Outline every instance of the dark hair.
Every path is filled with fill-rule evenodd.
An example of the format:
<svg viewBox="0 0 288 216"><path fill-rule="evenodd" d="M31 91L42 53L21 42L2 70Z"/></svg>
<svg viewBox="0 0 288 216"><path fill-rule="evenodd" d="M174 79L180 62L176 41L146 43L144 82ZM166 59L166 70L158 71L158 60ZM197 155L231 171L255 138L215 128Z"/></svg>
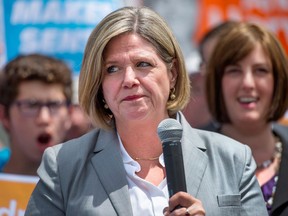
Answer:
<svg viewBox="0 0 288 216"><path fill-rule="evenodd" d="M199 44L198 48L200 56L202 61L204 61L204 47L207 42L215 38L221 38L221 35L227 33L225 32L230 30L237 22L236 21L226 20L228 21L224 21L208 30L202 37L200 41L199 40Z"/></svg>
<svg viewBox="0 0 288 216"><path fill-rule="evenodd" d="M274 34L261 26L255 24L242 22L237 24L230 32L222 36L221 41L218 42L208 63L207 70L206 91L209 109L215 120L221 123L228 123L230 122L222 92L222 85L221 85L224 72L226 66L237 63L251 53L257 44L260 44L266 54L271 61L274 80L274 86L272 102L267 115L267 122L279 120L284 114L287 109L288 101L287 93L288 91L288 64L286 54L280 43Z"/></svg>
<svg viewBox="0 0 288 216"><path fill-rule="evenodd" d="M62 61L48 56L37 54L31 54L27 55L20 55L6 64L1 72L0 81L0 102L5 108L5 112L7 116L9 109L11 105L17 97L19 92L19 85L23 82L28 81L32 81L36 80L48 84L58 84L62 85L64 94L68 103L72 102L71 101L72 95L72 75L71 71L67 65Z"/></svg>

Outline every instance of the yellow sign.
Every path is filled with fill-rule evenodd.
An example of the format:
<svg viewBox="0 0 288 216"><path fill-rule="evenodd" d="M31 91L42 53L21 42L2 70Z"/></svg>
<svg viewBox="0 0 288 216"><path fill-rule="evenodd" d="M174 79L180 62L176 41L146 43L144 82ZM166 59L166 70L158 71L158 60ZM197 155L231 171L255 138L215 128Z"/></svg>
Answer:
<svg viewBox="0 0 288 216"><path fill-rule="evenodd" d="M24 216L25 210L29 200L31 194L35 186L39 179L38 177L34 176L17 175L0 173L0 216Z"/></svg>

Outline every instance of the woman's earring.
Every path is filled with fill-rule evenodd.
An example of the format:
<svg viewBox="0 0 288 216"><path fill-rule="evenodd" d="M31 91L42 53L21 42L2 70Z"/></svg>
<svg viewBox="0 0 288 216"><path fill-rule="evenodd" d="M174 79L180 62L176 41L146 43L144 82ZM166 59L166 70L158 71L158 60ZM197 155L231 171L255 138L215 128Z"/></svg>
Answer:
<svg viewBox="0 0 288 216"><path fill-rule="evenodd" d="M176 98L175 91L175 87L173 87L170 91L170 96L169 97L171 101L172 99L172 101Z"/></svg>
<svg viewBox="0 0 288 216"><path fill-rule="evenodd" d="M104 108L106 109L110 109L109 108L105 100L104 99L102 100L104 104Z"/></svg>

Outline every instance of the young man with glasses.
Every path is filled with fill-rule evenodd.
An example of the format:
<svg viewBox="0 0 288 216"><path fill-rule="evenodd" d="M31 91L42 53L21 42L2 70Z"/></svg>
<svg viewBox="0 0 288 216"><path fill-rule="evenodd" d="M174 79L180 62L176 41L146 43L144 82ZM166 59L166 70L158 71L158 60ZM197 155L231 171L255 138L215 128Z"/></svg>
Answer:
<svg viewBox="0 0 288 216"><path fill-rule="evenodd" d="M71 71L64 62L47 56L36 54L19 56L7 64L0 73L0 119L4 127L8 132L10 140L11 156L1 172L5 173L31 175L36 175L36 171L40 164L41 158L44 151L47 147L55 145L63 141L71 125L70 114L70 104L72 96L72 82Z"/></svg>

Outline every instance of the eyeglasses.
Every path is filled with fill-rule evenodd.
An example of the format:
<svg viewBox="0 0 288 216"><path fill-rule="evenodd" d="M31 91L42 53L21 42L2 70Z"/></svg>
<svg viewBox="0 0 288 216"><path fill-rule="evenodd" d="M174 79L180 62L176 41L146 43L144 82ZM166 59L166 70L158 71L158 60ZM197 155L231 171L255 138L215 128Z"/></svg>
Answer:
<svg viewBox="0 0 288 216"><path fill-rule="evenodd" d="M39 115L40 110L44 107L47 107L49 111L50 115L54 115L58 113L61 108L66 106L67 108L69 105L70 104L66 101L53 101L43 102L35 100L16 100L14 103L18 108L23 115L29 117L34 117L38 115Z"/></svg>

